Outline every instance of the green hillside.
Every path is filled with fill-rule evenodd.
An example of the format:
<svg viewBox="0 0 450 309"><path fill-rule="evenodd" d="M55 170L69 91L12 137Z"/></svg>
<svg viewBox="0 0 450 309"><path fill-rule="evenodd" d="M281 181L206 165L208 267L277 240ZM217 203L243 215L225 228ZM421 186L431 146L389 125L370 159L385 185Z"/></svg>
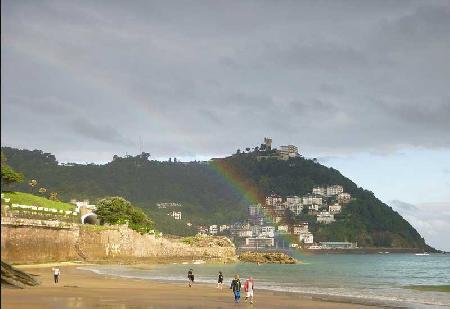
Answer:
<svg viewBox="0 0 450 309"><path fill-rule="evenodd" d="M4 192L4 198L10 201L6 204L12 205L13 204L28 205L47 208L51 209L64 210L71 210L71 211L75 210L75 206L71 204L58 201L53 201L43 197L41 197L27 193L19 192Z"/></svg>
<svg viewBox="0 0 450 309"><path fill-rule="evenodd" d="M2 150L8 159L8 164L15 169L24 173L27 179L36 179L48 189L58 193L58 197L63 200L87 198L94 201L105 196L121 196L150 212L159 230L167 233L188 234L193 233L193 229L186 226L187 221L194 224L229 223L246 218L248 200L212 167L210 163L194 162L188 163L151 161L145 153L139 156L122 158L115 156L113 161L103 165L89 164L85 165L77 164L59 165L54 156L37 150L31 151L3 147ZM414 228L394 210L376 198L372 192L364 190L332 168L325 167L312 160L297 158L284 161L273 159L257 160L257 153L235 155L216 161L214 165L231 171L248 186L257 189L259 200L269 193L276 193L283 196L308 194L315 185L339 184L355 198L344 209L338 222L326 226L311 224L316 241L357 241L360 246L410 247L425 248L425 242ZM182 203L183 220L176 222L166 214L171 210L156 208L158 202L177 202ZM17 189L28 191L27 184L16 184Z"/></svg>

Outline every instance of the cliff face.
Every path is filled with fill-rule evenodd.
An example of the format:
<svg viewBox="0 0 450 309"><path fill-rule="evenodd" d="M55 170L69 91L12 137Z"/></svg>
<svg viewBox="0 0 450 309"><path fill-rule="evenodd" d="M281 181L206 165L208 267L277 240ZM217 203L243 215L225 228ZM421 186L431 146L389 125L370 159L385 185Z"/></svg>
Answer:
<svg viewBox="0 0 450 309"><path fill-rule="evenodd" d="M236 254L235 247L231 244L227 246L214 246L208 247L192 246L178 241L159 238L149 235L142 235L124 226L112 226L108 227L70 224L60 224L50 221L19 219L3 217L1 228L1 260L17 263L38 263L56 261L78 260L95 261L126 261L159 258L187 258L198 259L221 258L234 258Z"/></svg>

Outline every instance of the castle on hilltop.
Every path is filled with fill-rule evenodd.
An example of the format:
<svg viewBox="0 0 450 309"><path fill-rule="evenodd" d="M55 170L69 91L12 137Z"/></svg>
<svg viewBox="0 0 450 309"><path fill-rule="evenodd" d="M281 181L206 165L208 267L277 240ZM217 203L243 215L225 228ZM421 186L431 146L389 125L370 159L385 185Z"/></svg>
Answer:
<svg viewBox="0 0 450 309"><path fill-rule="evenodd" d="M278 150L277 148L272 149L272 139L265 137L263 142L258 149L257 146L254 151L259 153L258 157L257 155L258 160L270 158L275 158L279 160L289 160L289 158L293 158L300 157L297 146L292 145L280 146Z"/></svg>

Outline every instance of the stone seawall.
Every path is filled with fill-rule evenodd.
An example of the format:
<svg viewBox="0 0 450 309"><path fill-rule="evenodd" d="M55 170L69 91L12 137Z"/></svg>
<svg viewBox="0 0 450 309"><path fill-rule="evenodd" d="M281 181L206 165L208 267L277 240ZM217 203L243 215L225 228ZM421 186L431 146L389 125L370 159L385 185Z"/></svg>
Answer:
<svg viewBox="0 0 450 309"><path fill-rule="evenodd" d="M142 235L124 226L111 226L107 227L61 223L53 221L18 219L2 217L1 228L1 260L13 263L39 263L57 261L79 260L94 261L125 261L156 258L188 258L197 259L220 258L234 258L236 254L234 246L223 246L199 247L187 245L176 240L170 240L162 238L156 238L151 235Z"/></svg>

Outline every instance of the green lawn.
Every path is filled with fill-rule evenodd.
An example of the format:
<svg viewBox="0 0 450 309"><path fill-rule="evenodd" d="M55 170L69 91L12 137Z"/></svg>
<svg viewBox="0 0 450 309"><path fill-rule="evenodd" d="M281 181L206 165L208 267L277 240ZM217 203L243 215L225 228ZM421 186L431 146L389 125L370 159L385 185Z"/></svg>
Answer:
<svg viewBox="0 0 450 309"><path fill-rule="evenodd" d="M60 210L75 210L75 206L71 204L57 201L53 201L46 198L26 193L20 192L4 192L4 198L10 198L9 205L14 204L28 205L40 207L52 208Z"/></svg>

